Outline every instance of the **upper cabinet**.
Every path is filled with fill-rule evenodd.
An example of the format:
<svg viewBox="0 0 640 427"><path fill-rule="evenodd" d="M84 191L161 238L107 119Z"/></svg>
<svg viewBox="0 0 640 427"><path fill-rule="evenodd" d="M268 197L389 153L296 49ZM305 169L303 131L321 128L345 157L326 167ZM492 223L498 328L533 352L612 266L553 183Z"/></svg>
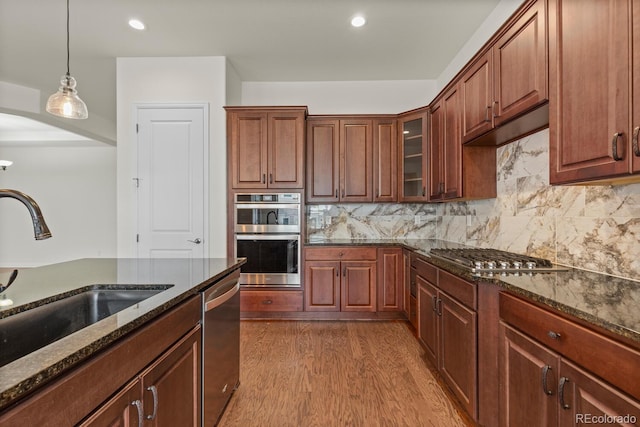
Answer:
<svg viewBox="0 0 640 427"><path fill-rule="evenodd" d="M306 194L308 202L373 202L372 184L373 180L373 119L352 117L334 118L310 117L307 121L307 164L306 168L307 178Z"/></svg>
<svg viewBox="0 0 640 427"><path fill-rule="evenodd" d="M227 125L230 186L235 189L270 189L303 188L303 168L306 107L272 107L264 108L242 107L227 107Z"/></svg>
<svg viewBox="0 0 640 427"><path fill-rule="evenodd" d="M466 143L480 138L479 143L498 145L548 125L548 117L546 109L533 114L527 114L548 101L547 79L548 59L546 13L546 0L530 1L517 12L506 27L499 32L496 38L469 66L461 75L462 140ZM516 118L522 118L510 126L502 126Z"/></svg>
<svg viewBox="0 0 640 427"><path fill-rule="evenodd" d="M427 201L427 164L428 136L427 132L428 128L428 109L427 107L400 115L398 119L398 127L400 144L399 151L400 158L398 175L400 180L399 187L399 201L404 202L423 202Z"/></svg>
<svg viewBox="0 0 640 427"><path fill-rule="evenodd" d="M640 17L640 0L601 1L597 0L549 0L549 8L550 82L550 183L555 184L625 178L640 171L640 151L638 147L638 134L640 130Z"/></svg>
<svg viewBox="0 0 640 427"><path fill-rule="evenodd" d="M460 91L457 85L450 89L432 105L430 113L430 136L428 145L429 149L429 192L428 196L430 201L440 201L458 198L462 197L462 150L460 118Z"/></svg>
<svg viewBox="0 0 640 427"><path fill-rule="evenodd" d="M373 121L373 174L374 202L397 202L397 132L396 119L394 118L383 119L379 118Z"/></svg>

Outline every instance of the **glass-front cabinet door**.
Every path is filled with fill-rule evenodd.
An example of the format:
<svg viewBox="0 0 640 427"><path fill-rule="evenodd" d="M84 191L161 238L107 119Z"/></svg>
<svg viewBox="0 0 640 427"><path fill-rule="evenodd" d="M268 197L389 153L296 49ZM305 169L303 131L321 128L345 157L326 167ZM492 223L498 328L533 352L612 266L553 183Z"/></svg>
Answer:
<svg viewBox="0 0 640 427"><path fill-rule="evenodd" d="M427 125L428 109L421 109L415 110L399 117L399 139L401 142L401 153L399 173L400 193L400 201L427 201Z"/></svg>

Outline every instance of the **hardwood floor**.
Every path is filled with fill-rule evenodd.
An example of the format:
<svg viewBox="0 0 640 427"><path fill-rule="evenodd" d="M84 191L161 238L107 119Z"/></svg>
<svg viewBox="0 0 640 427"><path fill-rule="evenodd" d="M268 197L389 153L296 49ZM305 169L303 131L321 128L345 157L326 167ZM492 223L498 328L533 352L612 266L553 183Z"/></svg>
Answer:
<svg viewBox="0 0 640 427"><path fill-rule="evenodd" d="M445 427L470 425L460 415L430 371L422 357L423 350L404 322L322 321L246 321L241 322L241 383L231 400L219 425L223 427L242 426L429 426Z"/></svg>

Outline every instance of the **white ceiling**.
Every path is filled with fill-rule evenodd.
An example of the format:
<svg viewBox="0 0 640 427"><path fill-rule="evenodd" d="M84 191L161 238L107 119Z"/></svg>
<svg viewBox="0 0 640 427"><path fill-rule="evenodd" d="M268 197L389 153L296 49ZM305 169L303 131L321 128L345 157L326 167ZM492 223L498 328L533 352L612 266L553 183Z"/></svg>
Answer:
<svg viewBox="0 0 640 427"><path fill-rule="evenodd" d="M115 124L115 58L142 56L226 56L244 81L327 81L436 79L468 39L498 4L497 0L71 0L71 74L77 79L79 94L89 107L90 113ZM65 31L66 0L0 0L0 80L37 89L47 96L58 88L60 78L66 71ZM350 18L359 12L369 20L363 28L355 29L349 25ZM141 19L148 27L140 32L128 27L127 22L132 16Z"/></svg>

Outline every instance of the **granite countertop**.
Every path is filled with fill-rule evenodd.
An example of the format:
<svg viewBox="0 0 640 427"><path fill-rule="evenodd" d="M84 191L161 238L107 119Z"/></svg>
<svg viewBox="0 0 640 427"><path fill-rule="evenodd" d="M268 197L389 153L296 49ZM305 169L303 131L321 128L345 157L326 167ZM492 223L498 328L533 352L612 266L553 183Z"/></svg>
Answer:
<svg viewBox="0 0 640 427"><path fill-rule="evenodd" d="M46 266L20 269L16 280L0 297L0 319L56 300L63 296L73 295L92 286L140 289L166 289L146 299L12 362L0 368L0 410L32 390L81 362L93 354L105 348L124 335L140 327L240 267L246 260L242 258L198 259L109 259L101 258L76 260ZM13 269L2 268L0 272L0 283L6 283Z"/></svg>
<svg viewBox="0 0 640 427"><path fill-rule="evenodd" d="M430 262L439 267L470 281L489 282L495 283L507 290L575 317L636 342L640 343L640 282L567 267L566 271L517 276L513 275L492 277L476 275L459 267L442 260L430 258ZM429 250L435 248L461 248L469 246L440 240L374 239L323 239L314 240L310 239L304 245L309 246L358 245L402 246L412 250L425 257L429 257Z"/></svg>

